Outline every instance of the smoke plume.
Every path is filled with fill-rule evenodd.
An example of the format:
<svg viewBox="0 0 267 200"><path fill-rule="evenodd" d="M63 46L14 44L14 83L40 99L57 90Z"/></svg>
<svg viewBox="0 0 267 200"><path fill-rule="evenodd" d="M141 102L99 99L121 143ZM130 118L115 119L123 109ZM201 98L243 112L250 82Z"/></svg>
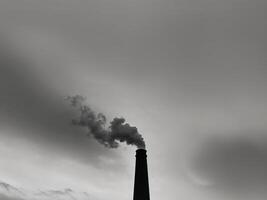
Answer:
<svg viewBox="0 0 267 200"><path fill-rule="evenodd" d="M114 118L110 123L110 127L106 128L107 121L105 115L101 113L97 113L91 109L88 105L85 104L85 97L78 95L72 96L67 97L67 99L73 107L79 111L80 115L78 119L73 119L72 124L83 127L87 127L89 131L89 136L93 136L99 143L109 148L116 148L119 146L119 142L125 142L129 145L134 145L138 148L145 149L145 144L144 140L142 136L138 131L136 127L133 127L126 123L124 118Z"/></svg>

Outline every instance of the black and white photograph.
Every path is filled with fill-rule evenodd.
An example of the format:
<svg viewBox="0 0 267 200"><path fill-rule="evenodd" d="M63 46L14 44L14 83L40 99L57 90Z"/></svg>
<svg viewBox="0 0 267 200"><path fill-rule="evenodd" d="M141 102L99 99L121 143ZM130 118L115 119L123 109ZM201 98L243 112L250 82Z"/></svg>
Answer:
<svg viewBox="0 0 267 200"><path fill-rule="evenodd" d="M267 0L261 0L0 0L0 200L267 200Z"/></svg>

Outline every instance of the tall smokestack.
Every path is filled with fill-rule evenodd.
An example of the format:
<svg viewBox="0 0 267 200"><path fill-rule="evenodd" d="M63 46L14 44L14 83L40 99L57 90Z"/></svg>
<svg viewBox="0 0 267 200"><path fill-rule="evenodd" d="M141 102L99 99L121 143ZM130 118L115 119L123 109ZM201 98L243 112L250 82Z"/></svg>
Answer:
<svg viewBox="0 0 267 200"><path fill-rule="evenodd" d="M139 149L137 150L136 151L136 159L135 176L134 189L134 193L133 200L148 200L150 199L149 190L148 171L147 168L147 159L146 150L144 149Z"/></svg>

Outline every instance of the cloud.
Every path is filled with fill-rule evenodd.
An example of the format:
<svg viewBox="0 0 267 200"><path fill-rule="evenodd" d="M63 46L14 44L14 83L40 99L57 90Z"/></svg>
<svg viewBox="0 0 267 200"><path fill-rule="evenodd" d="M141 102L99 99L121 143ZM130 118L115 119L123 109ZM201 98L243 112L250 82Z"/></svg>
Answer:
<svg viewBox="0 0 267 200"><path fill-rule="evenodd" d="M48 80L40 79L41 75L38 69L38 63L31 58L32 55L28 51L22 52L20 48L16 48L16 41L12 41L12 38L2 34L0 37L0 89L1 93L0 104L0 123L1 127L13 128L20 131L2 131L1 134L8 134L8 138L23 138L23 139L39 145L40 149L44 149L47 151L53 151L53 154L58 154L62 156L72 157L73 159L93 165L101 166L99 157L110 157L115 159L119 159L119 155L113 151L108 151L100 146L92 139L86 138L85 134L77 134L77 132L85 132L84 130L73 127L69 123L73 117L74 113L64 100L64 95L59 94L55 85L51 86Z"/></svg>
<svg viewBox="0 0 267 200"><path fill-rule="evenodd" d="M5 182L0 182L0 200L53 200L94 200L98 198L93 197L86 192L79 192L72 190L74 189L67 188L60 190L48 190L30 191L23 188L18 188Z"/></svg>
<svg viewBox="0 0 267 200"><path fill-rule="evenodd" d="M23 196L25 196L24 192L20 189L5 182L0 182L0 194L10 196L10 195L14 197Z"/></svg>
<svg viewBox="0 0 267 200"><path fill-rule="evenodd" d="M24 192L20 189L16 187L5 182L0 181L0 199L7 200L21 200L25 198L26 196Z"/></svg>
<svg viewBox="0 0 267 200"><path fill-rule="evenodd" d="M24 200L18 197L11 197L1 194L0 195L0 200Z"/></svg>
<svg viewBox="0 0 267 200"><path fill-rule="evenodd" d="M223 135L210 137L204 142L196 154L192 162L192 167L197 175L205 178L213 183L212 186L217 189L222 191L227 190L236 193L252 193L267 190L267 175L266 171L267 167L267 136L265 132L251 131L246 131L242 133L234 133L227 136Z"/></svg>

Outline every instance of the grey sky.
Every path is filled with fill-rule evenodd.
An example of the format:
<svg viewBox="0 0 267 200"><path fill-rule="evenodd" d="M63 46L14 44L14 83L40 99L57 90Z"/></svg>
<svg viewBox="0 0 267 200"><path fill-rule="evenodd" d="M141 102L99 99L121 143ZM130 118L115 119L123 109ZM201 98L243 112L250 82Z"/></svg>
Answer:
<svg viewBox="0 0 267 200"><path fill-rule="evenodd" d="M105 113L110 118L124 116L130 124L136 126L145 139L148 151L151 199L247 199L266 199L266 192L261 189L266 183L261 170L266 164L266 142L267 98L266 37L267 33L266 14L267 3L263 0L246 1L242 0L144 0L115 0L111 1L101 0L52 0L1 0L0 5L0 87L1 91L0 106L0 125L0 180L15 186L33 190L60 190L66 188L86 192L99 199L116 199L120 200L132 198L135 148L123 146L115 150L106 149L93 140L85 136L86 130L70 125L70 120L78 114L64 101L64 96L80 94L87 97L87 101L96 111ZM239 183L242 179L251 180L249 184ZM235 159L234 163L227 165L228 159Z"/></svg>

